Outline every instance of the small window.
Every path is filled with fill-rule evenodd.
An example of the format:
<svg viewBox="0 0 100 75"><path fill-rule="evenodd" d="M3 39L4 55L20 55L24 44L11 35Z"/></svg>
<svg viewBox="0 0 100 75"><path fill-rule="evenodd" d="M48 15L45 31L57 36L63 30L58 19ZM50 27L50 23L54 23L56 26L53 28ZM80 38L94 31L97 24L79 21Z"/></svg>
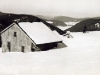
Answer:
<svg viewBox="0 0 100 75"><path fill-rule="evenodd" d="M15 31L14 33L14 37L17 37L17 33Z"/></svg>
<svg viewBox="0 0 100 75"><path fill-rule="evenodd" d="M31 45L31 51L34 52L34 47L33 49L34 46L32 42Z"/></svg>
<svg viewBox="0 0 100 75"><path fill-rule="evenodd" d="M22 46L21 51L24 52L24 46Z"/></svg>
<svg viewBox="0 0 100 75"><path fill-rule="evenodd" d="M7 46L10 53L11 50L11 45L9 41L7 44Z"/></svg>

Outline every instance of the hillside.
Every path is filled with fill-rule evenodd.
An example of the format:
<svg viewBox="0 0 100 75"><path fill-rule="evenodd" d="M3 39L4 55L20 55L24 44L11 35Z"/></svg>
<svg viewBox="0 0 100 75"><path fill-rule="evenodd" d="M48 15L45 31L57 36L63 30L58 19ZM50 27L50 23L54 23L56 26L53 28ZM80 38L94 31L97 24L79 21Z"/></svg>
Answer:
<svg viewBox="0 0 100 75"><path fill-rule="evenodd" d="M64 21L55 20L46 20L49 21L53 22L52 25L55 26L66 26L68 25L63 22Z"/></svg>
<svg viewBox="0 0 100 75"><path fill-rule="evenodd" d="M50 17L41 15L37 15L37 17L42 19L46 21L50 21L53 22L54 27L55 26L65 26L68 25L64 22L78 22L82 21L86 19L89 19L87 18L74 18L63 16Z"/></svg>
<svg viewBox="0 0 100 75"><path fill-rule="evenodd" d="M88 18L74 18L63 16L57 16L53 18L52 19L52 20L56 20L66 22L79 22Z"/></svg>
<svg viewBox="0 0 100 75"><path fill-rule="evenodd" d="M54 27L55 26L63 26L63 27L68 25L65 23L70 22L79 22L84 20L88 18L74 18L63 16L55 16L57 17L53 17L52 20L45 19L46 21L50 21L53 22Z"/></svg>
<svg viewBox="0 0 100 75"><path fill-rule="evenodd" d="M5 28L11 24L16 20L19 22L42 22L46 25L52 30L56 30L59 34L63 34L65 32L56 27L51 24L47 23L46 21L42 19L32 15L22 14L16 14L8 13L4 13L0 12L0 31L1 31Z"/></svg>
<svg viewBox="0 0 100 75"><path fill-rule="evenodd" d="M85 24L87 26L87 28L94 25L94 24L99 23L100 19L96 19L90 18L92 19L87 19L82 21L78 23L74 26L64 31L78 32L82 32ZM97 31L94 29L87 29L87 31Z"/></svg>
<svg viewBox="0 0 100 75"><path fill-rule="evenodd" d="M64 16L58 16L52 17L40 15L36 15L37 17L45 20L57 21L68 22L78 22L84 20L89 18L75 18ZM99 17L94 17L97 18Z"/></svg>
<svg viewBox="0 0 100 75"><path fill-rule="evenodd" d="M37 17L42 19L46 21L50 21L54 23L51 24L54 26L66 26L66 23L65 25L64 21L57 20L53 20L53 18L51 17L40 15L36 15Z"/></svg>
<svg viewBox="0 0 100 75"><path fill-rule="evenodd" d="M1 31L5 28L11 24L16 20L20 22L40 22L38 21L42 20L37 17L31 15L19 14L13 14L9 13L11 14L6 13L2 13L1 15L0 13L0 22L1 26L0 27L0 31Z"/></svg>
<svg viewBox="0 0 100 75"><path fill-rule="evenodd" d="M36 15L37 17L42 19L45 20L52 20L52 17L40 15Z"/></svg>

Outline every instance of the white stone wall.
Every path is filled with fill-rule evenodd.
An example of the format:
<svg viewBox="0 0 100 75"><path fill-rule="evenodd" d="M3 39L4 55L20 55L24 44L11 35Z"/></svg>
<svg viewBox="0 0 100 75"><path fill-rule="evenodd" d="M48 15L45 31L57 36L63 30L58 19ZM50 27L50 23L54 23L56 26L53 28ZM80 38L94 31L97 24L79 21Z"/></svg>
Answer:
<svg viewBox="0 0 100 75"><path fill-rule="evenodd" d="M16 25L14 25L1 34L2 42L2 51L5 52L9 52L9 50L7 46L7 42L10 42L11 43L11 47L10 51L13 52L21 52L22 48L23 45L24 47L24 52L30 52L31 50L31 43L33 43L35 48L37 48L34 42L22 31L22 28L21 30L19 26L15 24ZM14 38L14 32L18 33L17 34L16 38L15 36Z"/></svg>

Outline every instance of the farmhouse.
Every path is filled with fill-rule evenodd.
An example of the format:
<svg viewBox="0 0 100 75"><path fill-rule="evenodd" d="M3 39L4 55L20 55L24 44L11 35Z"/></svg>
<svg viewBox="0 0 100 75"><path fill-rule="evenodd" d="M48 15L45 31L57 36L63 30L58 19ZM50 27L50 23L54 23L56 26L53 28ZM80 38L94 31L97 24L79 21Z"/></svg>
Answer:
<svg viewBox="0 0 100 75"><path fill-rule="evenodd" d="M58 42L59 43L62 43L62 40L54 33L44 24L41 22L32 22L34 23L26 22L22 22L18 23L14 23L9 26L1 32L2 46L2 51L5 52L31 52L35 51L46 50L51 49L57 47Z"/></svg>

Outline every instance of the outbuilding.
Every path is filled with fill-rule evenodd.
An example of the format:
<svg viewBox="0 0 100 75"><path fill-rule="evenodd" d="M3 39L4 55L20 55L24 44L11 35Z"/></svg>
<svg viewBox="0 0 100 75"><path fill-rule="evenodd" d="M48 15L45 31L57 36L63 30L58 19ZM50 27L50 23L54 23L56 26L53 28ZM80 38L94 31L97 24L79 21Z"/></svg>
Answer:
<svg viewBox="0 0 100 75"><path fill-rule="evenodd" d="M51 49L57 47L58 42L59 43L62 43L62 40L54 33L43 23L41 22L32 22L34 23L26 22L22 22L18 23L14 23L9 26L1 32L2 46L2 51L5 52L31 52L35 51L46 50Z"/></svg>

